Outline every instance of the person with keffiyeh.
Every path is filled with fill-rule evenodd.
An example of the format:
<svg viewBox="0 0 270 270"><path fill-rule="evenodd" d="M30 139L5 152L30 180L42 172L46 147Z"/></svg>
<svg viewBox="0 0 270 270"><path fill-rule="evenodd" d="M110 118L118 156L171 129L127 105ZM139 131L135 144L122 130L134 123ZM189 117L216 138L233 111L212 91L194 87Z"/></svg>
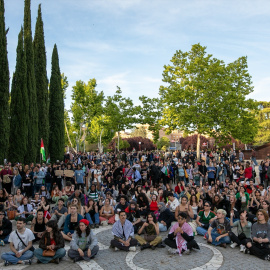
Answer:
<svg viewBox="0 0 270 270"><path fill-rule="evenodd" d="M112 228L112 233L114 237L114 238L111 242L111 248L114 248L115 250L136 251L137 241L137 240L133 238L134 234L134 230L133 225L131 222L126 219L126 212L124 211L120 211L119 216L119 220L115 222Z"/></svg>
<svg viewBox="0 0 270 270"><path fill-rule="evenodd" d="M200 249L196 241L194 240L193 231L192 227L186 222L187 216L187 214L183 212L180 212L177 218L178 222L173 225L168 235L168 238L165 239L164 243L169 246L168 252L171 254L179 254L180 256L183 254L189 255L192 249Z"/></svg>

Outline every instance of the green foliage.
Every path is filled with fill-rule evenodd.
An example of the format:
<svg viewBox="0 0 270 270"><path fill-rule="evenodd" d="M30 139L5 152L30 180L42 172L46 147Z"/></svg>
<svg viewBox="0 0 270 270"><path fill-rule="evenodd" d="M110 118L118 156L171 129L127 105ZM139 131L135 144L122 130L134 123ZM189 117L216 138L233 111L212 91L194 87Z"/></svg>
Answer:
<svg viewBox="0 0 270 270"><path fill-rule="evenodd" d="M49 121L48 112L49 108L48 87L48 83L46 65L46 53L43 23L41 9L41 5L39 5L38 10L38 16L36 22L35 34L33 43L34 51L34 55L36 87L37 98L38 108L38 141L39 143L42 137L45 149L45 153L48 153L49 137ZM40 150L38 146L38 159L40 155Z"/></svg>
<svg viewBox="0 0 270 270"><path fill-rule="evenodd" d="M158 98L154 98L152 99L145 96L140 96L139 99L142 103L142 105L135 107L136 111L136 113L138 116L139 123L145 124L149 124L149 130L153 131L154 139L155 144L158 141L159 137L159 130L160 130L162 126L161 126L160 122L162 115L163 105L160 99Z"/></svg>
<svg viewBox="0 0 270 270"><path fill-rule="evenodd" d="M132 128L132 124L136 121L134 116L135 112L135 109L133 105L133 101L129 98L126 98L122 96L122 92L119 86L117 89L114 95L112 96L108 96L106 100L106 103L104 108L104 112L105 114L108 118L108 128L115 131L119 131L124 130L127 128Z"/></svg>
<svg viewBox="0 0 270 270"><path fill-rule="evenodd" d="M123 140L122 141L122 142L119 146L119 147L122 151L123 148L123 150L127 150L128 147L129 149L130 145L128 142L129 141Z"/></svg>
<svg viewBox="0 0 270 270"><path fill-rule="evenodd" d="M26 71L26 62L25 53L23 47L23 30L22 28L18 36L17 56L16 63L15 71L13 75L11 90L10 118L10 127L9 150L8 157L9 161L14 162L23 162L24 160L25 153L27 149L27 140L28 142L27 133L26 119L28 115L25 111L25 95L27 97Z"/></svg>
<svg viewBox="0 0 270 270"><path fill-rule="evenodd" d="M25 0L24 15L24 47L26 56L27 74L27 85L29 105L29 114L27 126L28 126L28 142L25 160L26 163L35 162L37 156L38 150L40 146L38 140L38 112L37 99L36 86L34 64L34 55L32 38L31 21L31 13L30 6L31 0Z"/></svg>
<svg viewBox="0 0 270 270"><path fill-rule="evenodd" d="M169 147L170 143L170 142L169 138L168 138L164 136L165 137L160 138L160 140L156 143L157 149L160 149L165 150Z"/></svg>
<svg viewBox="0 0 270 270"><path fill-rule="evenodd" d="M178 128L189 134L196 132L199 134L208 134L213 137L225 140L233 137L247 143L252 141L257 131L257 121L254 117L253 109L255 110L257 104L251 99L247 99L247 95L253 91L251 84L251 78L247 70L247 57L241 57L235 61L226 65L223 61L212 57L212 55L206 54L206 47L203 47L199 44L194 44L189 52L177 51L171 60L171 65L164 65L163 80L167 85L160 87L161 100L164 105L163 116L161 123L168 126L169 131Z"/></svg>
<svg viewBox="0 0 270 270"><path fill-rule="evenodd" d="M270 102L261 102L263 101L259 102L258 101L260 109L257 114L256 117L259 123L259 127L258 132L254 140L255 144L258 145L262 145L270 142Z"/></svg>
<svg viewBox="0 0 270 270"><path fill-rule="evenodd" d="M63 96L65 100L66 98L66 91L69 85L68 80L64 73L62 73L61 76L61 84L63 92Z"/></svg>
<svg viewBox="0 0 270 270"><path fill-rule="evenodd" d="M0 124L1 128L0 137L0 164L2 164L5 158L7 158L8 149L9 131L9 69L7 53L7 40L6 35L8 31L5 28L5 22L4 11L5 13L4 4L4 0L0 0L0 60L0 104L1 102L0 111Z"/></svg>
<svg viewBox="0 0 270 270"><path fill-rule="evenodd" d="M50 136L49 147L49 151L51 162L55 162L57 160L62 160L64 153L65 132L64 121L64 104L63 91L61 83L61 77L57 47L55 44L52 55L52 65L50 82L49 95L50 99L49 112L49 121L50 131L49 138Z"/></svg>

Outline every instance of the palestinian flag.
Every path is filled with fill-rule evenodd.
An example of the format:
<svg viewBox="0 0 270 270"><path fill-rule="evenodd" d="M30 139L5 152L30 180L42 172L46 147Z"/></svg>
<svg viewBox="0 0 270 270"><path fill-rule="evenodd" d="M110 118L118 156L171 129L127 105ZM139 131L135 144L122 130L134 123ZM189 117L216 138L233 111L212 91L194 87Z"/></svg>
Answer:
<svg viewBox="0 0 270 270"><path fill-rule="evenodd" d="M45 161L46 161L46 158L44 146L43 139L41 139L41 141L40 152L42 156L42 160Z"/></svg>

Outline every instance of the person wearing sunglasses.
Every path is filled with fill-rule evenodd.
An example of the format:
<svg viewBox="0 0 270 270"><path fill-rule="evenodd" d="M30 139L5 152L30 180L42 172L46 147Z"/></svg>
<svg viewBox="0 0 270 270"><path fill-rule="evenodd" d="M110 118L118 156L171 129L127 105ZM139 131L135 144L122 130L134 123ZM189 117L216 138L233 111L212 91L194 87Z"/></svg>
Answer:
<svg viewBox="0 0 270 270"><path fill-rule="evenodd" d="M210 210L211 208L211 204L209 201L205 201L204 204L204 210L199 211L198 215L196 219L196 222L198 226L196 229L197 233L204 236L206 234L209 227L209 224L216 218L216 214L212 211Z"/></svg>

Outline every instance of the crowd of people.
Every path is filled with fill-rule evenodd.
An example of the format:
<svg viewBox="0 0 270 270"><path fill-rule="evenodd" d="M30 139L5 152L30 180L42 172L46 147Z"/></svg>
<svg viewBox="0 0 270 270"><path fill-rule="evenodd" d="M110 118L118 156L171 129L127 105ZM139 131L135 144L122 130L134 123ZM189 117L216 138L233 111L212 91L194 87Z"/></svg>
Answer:
<svg viewBox="0 0 270 270"><path fill-rule="evenodd" d="M239 248L240 252L254 255L264 260L270 260L270 226L269 213L270 192L268 180L270 176L269 155L258 165L259 177L256 176L256 154L254 150L250 161L246 161L240 149L237 154L232 148L229 152L224 149L220 151L203 151L198 160L195 152L182 150L172 153L156 152L128 152L102 154L96 153L66 153L63 160L52 164L39 163L33 164L7 163L0 167L0 246L10 243L10 252L1 253L6 265L13 264L31 264L34 255L39 263L58 263L66 255L75 262L82 260L88 261L96 256L99 250L98 241L93 229L111 224L113 237L109 245L113 250L136 251L138 245L141 250L167 247L170 254L187 255L200 248L195 239L195 235L200 235L210 244L223 247ZM163 240L159 232L168 232L167 237ZM34 242L38 243L38 249L33 247ZM30 229L25 226L31 224ZM69 249L65 248L69 244Z"/></svg>

